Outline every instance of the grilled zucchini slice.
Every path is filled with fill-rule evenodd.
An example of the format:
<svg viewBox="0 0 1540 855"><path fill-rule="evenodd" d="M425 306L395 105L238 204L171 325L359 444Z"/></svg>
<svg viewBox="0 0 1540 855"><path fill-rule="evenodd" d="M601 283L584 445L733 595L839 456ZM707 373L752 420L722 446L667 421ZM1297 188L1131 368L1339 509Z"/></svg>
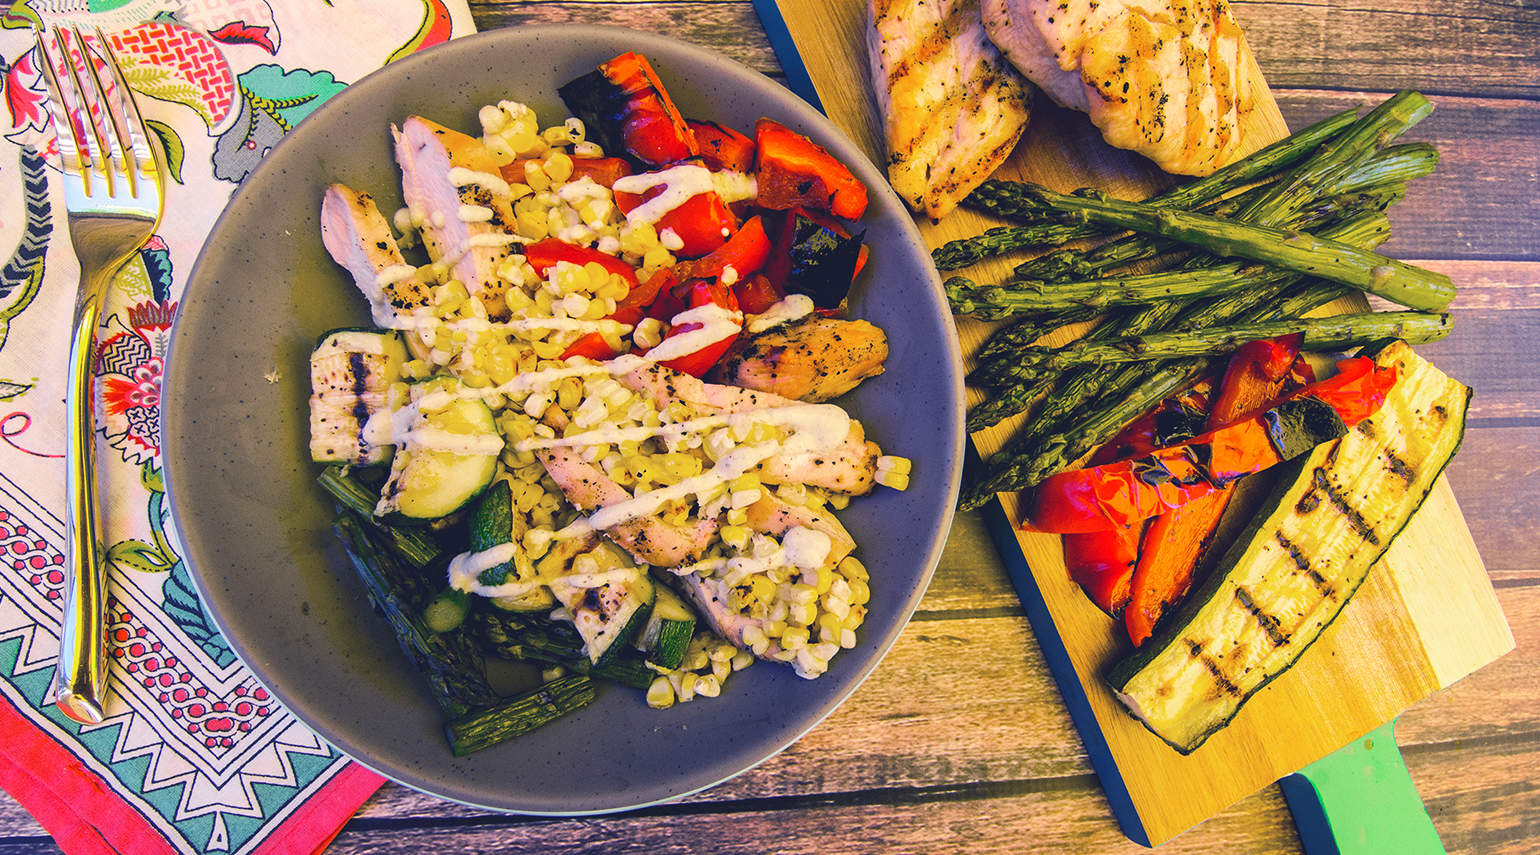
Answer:
<svg viewBox="0 0 1540 855"><path fill-rule="evenodd" d="M656 603L657 589L645 566L638 566L628 553L601 537L595 536L586 542L558 540L536 566L539 576L550 579L549 588L565 609L569 618L584 641L584 648L595 668L607 666L632 642L647 624Z"/></svg>
<svg viewBox="0 0 1540 855"><path fill-rule="evenodd" d="M1110 672L1109 682L1121 702L1150 730L1183 754L1190 753L1232 720L1248 697L1288 670L1340 612L1394 538L1418 508L1461 443L1471 390L1448 377L1397 340L1373 354L1379 366L1395 366L1399 376L1383 407L1343 437L1287 464L1261 511L1171 623Z"/></svg>
<svg viewBox="0 0 1540 855"><path fill-rule="evenodd" d="M330 331L322 336L310 357L311 393L309 404L310 434L310 453L314 462L359 466L379 465L390 459L393 446L387 443L377 444L366 435L365 427L372 416L384 408L386 394L391 385L401 379L401 366L410 358L398 332L391 330L346 328Z"/></svg>
<svg viewBox="0 0 1540 855"><path fill-rule="evenodd" d="M697 623L696 615L680 596L667 586L659 584L656 593L657 599L649 620L634 642L634 646L647 655L647 661L664 668L677 669L682 664Z"/></svg>
<svg viewBox="0 0 1540 855"><path fill-rule="evenodd" d="M492 411L482 399L460 397L461 383L447 377L411 385L406 393L409 399L391 403L392 419L398 430L394 440L399 443L375 516L393 522L425 522L444 518L460 510L484 491L494 478L504 441L497 428Z"/></svg>

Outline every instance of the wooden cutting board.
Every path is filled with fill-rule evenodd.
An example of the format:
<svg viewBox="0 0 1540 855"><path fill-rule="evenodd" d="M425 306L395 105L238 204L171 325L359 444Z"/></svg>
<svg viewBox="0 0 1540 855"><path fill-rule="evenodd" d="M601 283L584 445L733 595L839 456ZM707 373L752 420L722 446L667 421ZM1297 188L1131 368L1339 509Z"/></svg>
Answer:
<svg viewBox="0 0 1540 855"><path fill-rule="evenodd" d="M1515 642L1454 497L1443 479L1334 624L1287 673L1251 698L1231 725L1184 758L1127 715L1103 682L1103 674L1131 649L1119 627L1086 599L1066 574L1058 536L1022 534L1011 525L1018 517L1017 496L1003 493L993 515L997 542L1119 821L1131 840L1157 846L1257 791L1382 725L1413 704L1513 649ZM825 112L880 164L885 152L867 61L865 0L758 0L775 41L775 3ZM1040 96L1025 138L997 177L1029 180L1064 191L1090 185L1130 198L1144 197L1170 181L1145 160L1108 147L1083 115L1059 109ZM961 208L937 226L919 217L920 229L932 247L1000 223ZM1253 150L1289 132L1266 88L1245 125ZM992 329L988 324L959 318L965 364ZM984 457L1004 445L1014 422L973 435L976 450ZM973 268L968 274L981 282L1004 278L1013 262ZM795 66L783 44L782 65Z"/></svg>

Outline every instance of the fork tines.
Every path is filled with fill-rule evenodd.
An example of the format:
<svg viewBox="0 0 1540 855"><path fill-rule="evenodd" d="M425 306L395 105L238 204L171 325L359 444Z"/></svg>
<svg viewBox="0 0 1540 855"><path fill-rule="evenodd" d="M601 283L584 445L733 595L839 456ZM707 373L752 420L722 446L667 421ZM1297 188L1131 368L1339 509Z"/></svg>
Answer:
<svg viewBox="0 0 1540 855"><path fill-rule="evenodd" d="M121 71L120 63L107 38L98 27L95 31L95 46L106 54L105 60L98 56L77 25L65 28L55 25L51 34L56 49L50 50L43 27L34 29L56 130L67 125L71 134L57 133L63 170L83 177L86 195L96 195L91 183L93 175L102 175L107 196L117 195L116 179L127 178L129 196L138 198L140 181L155 167L144 124ZM55 64L62 59L63 75ZM101 71L105 69L109 78L104 82Z"/></svg>

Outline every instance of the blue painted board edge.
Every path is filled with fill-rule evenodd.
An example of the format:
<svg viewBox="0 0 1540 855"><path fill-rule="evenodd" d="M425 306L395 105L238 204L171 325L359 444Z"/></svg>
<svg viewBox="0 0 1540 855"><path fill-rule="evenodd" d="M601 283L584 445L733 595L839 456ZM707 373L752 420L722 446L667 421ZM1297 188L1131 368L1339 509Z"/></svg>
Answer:
<svg viewBox="0 0 1540 855"><path fill-rule="evenodd" d="M805 64L785 22L776 0L752 0L752 4L764 27L773 50L779 60L787 79L788 87L821 113L826 113Z"/></svg>
<svg viewBox="0 0 1540 855"><path fill-rule="evenodd" d="M992 499L982 510L985 525L1011 579L1047 662L1116 818L1125 835L1135 843L1151 848L1149 837L1075 670L1071 659L1018 542L1015 530L998 499ZM968 443L963 482L968 482L974 468L983 464L973 444Z"/></svg>

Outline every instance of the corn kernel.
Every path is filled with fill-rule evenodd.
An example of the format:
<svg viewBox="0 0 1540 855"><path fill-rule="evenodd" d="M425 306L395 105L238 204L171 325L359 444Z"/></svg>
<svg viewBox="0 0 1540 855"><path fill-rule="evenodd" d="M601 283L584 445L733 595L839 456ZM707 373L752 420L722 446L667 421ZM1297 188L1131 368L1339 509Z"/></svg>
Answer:
<svg viewBox="0 0 1540 855"><path fill-rule="evenodd" d="M668 709L674 705L676 697L672 683L668 677L661 675L653 679L646 693L646 700L649 707L656 709Z"/></svg>

